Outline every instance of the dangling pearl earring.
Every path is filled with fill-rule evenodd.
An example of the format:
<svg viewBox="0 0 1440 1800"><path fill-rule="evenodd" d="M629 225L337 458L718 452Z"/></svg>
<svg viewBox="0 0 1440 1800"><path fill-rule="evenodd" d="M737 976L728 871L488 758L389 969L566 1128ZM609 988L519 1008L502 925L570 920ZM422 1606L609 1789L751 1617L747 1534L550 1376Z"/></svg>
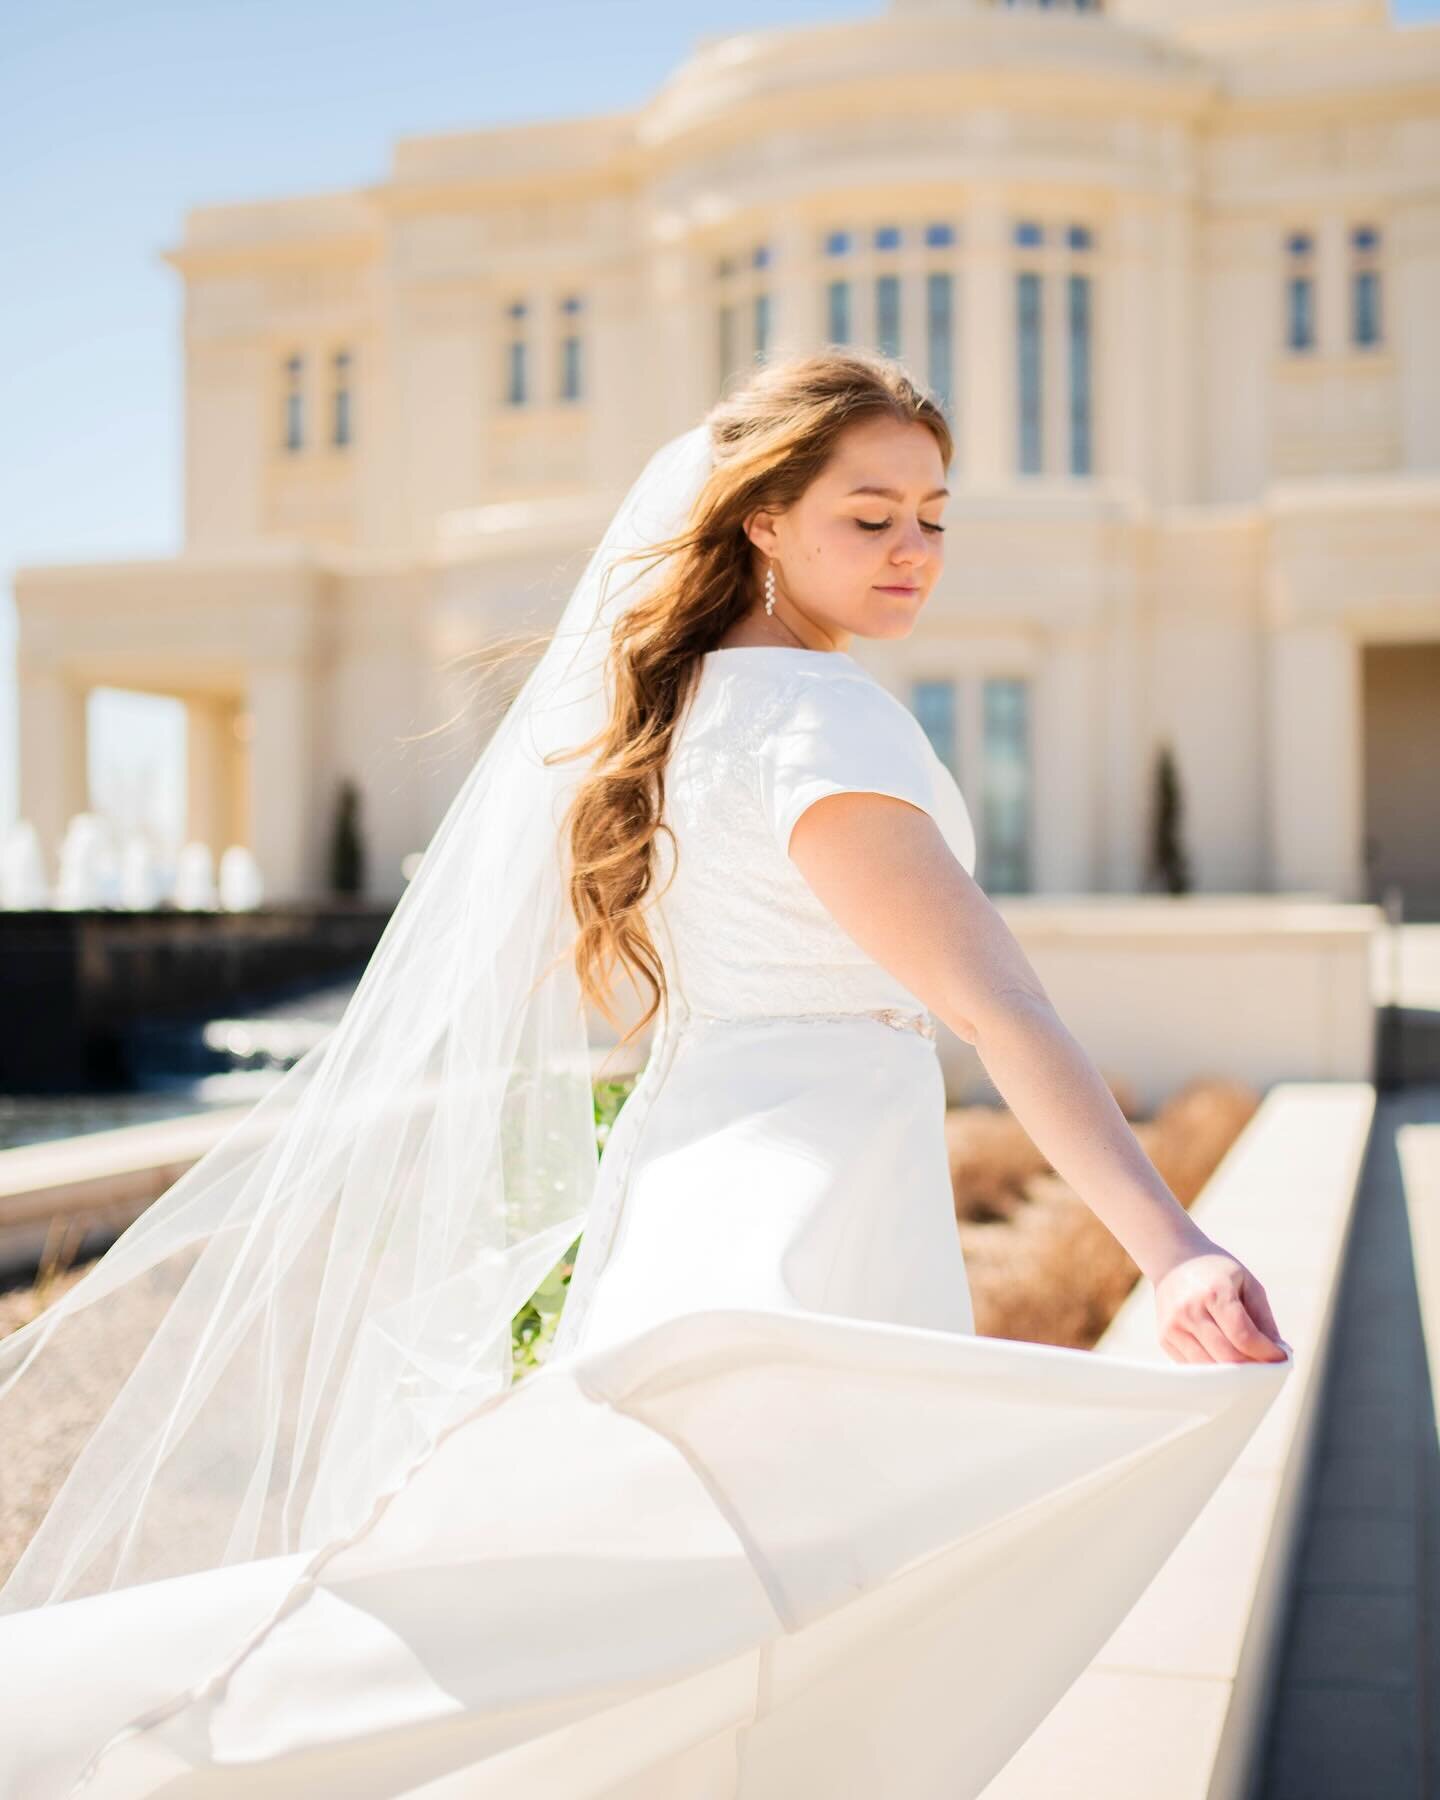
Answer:
<svg viewBox="0 0 1440 1800"><path fill-rule="evenodd" d="M765 590L766 596L765 611L768 616L773 616L775 605L775 583L774 566L773 561L768 566L765 579Z"/></svg>

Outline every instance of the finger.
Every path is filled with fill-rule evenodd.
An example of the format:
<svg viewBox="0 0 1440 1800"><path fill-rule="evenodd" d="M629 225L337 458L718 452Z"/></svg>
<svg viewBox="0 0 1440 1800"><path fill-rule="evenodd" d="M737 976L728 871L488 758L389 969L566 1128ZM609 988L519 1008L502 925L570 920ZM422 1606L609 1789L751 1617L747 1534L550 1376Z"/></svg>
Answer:
<svg viewBox="0 0 1440 1800"><path fill-rule="evenodd" d="M1210 1360L1203 1347L1186 1327L1176 1323L1170 1326L1162 1343L1173 1360L1182 1363L1202 1363Z"/></svg>
<svg viewBox="0 0 1440 1800"><path fill-rule="evenodd" d="M1282 1360L1284 1353L1276 1341L1277 1333L1272 1337L1262 1330L1246 1307L1245 1302L1236 1295L1214 1303L1212 1310L1217 1321L1227 1337L1240 1353L1243 1360L1271 1361Z"/></svg>
<svg viewBox="0 0 1440 1800"><path fill-rule="evenodd" d="M1280 1342L1281 1336L1266 1293L1263 1287L1255 1277L1247 1273L1241 1284L1241 1295L1251 1316L1259 1326L1273 1341Z"/></svg>
<svg viewBox="0 0 1440 1800"><path fill-rule="evenodd" d="M1189 1329L1206 1351L1206 1360L1219 1363L1239 1363L1248 1359L1216 1321L1208 1314L1191 1318L1188 1322Z"/></svg>

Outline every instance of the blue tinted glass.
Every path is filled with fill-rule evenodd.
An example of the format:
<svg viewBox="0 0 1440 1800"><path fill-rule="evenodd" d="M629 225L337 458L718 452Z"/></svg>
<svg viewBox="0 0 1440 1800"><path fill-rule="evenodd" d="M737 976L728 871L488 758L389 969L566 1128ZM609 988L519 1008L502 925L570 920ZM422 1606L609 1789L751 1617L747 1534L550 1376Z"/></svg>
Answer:
<svg viewBox="0 0 1440 1800"><path fill-rule="evenodd" d="M876 330L877 344L883 355L900 357L900 282L896 275L883 275L876 279Z"/></svg>
<svg viewBox="0 0 1440 1800"><path fill-rule="evenodd" d="M526 303L522 301L517 301L510 304L507 309L507 315L513 319L523 318L527 310Z"/></svg>
<svg viewBox="0 0 1440 1800"><path fill-rule="evenodd" d="M770 266L770 249L768 245L756 245L753 251L752 262L754 267L759 268Z"/></svg>
<svg viewBox="0 0 1440 1800"><path fill-rule="evenodd" d="M1018 221L1014 228L1014 242L1020 246L1037 246L1043 244L1044 234L1042 225L1033 221Z"/></svg>
<svg viewBox="0 0 1440 1800"><path fill-rule="evenodd" d="M581 338L570 334L562 342L562 376L561 399L574 400L581 397Z"/></svg>
<svg viewBox="0 0 1440 1800"><path fill-rule="evenodd" d="M949 223L932 223L926 226L925 235L926 246L939 247L952 245L955 240L954 228Z"/></svg>
<svg viewBox="0 0 1440 1800"><path fill-rule="evenodd" d="M514 405L523 404L525 397L525 345L523 341L517 341L508 345L508 380L507 397L508 403Z"/></svg>
<svg viewBox="0 0 1440 1800"><path fill-rule="evenodd" d="M958 766L956 686L951 679L917 679L911 683L911 709L920 723L937 755L958 782L959 776Z"/></svg>
<svg viewBox="0 0 1440 1800"><path fill-rule="evenodd" d="M1091 321L1090 277L1083 275L1071 275L1068 284L1068 318L1070 383L1069 408L1071 473L1089 475L1092 471Z"/></svg>
<svg viewBox="0 0 1440 1800"><path fill-rule="evenodd" d="M827 255L840 255L848 253L851 247L851 235L847 230L829 232L825 241L825 251Z"/></svg>
<svg viewBox="0 0 1440 1800"><path fill-rule="evenodd" d="M1314 337L1313 282L1307 275L1290 278L1288 285L1287 341L1290 348L1299 349L1311 347Z"/></svg>
<svg viewBox="0 0 1440 1800"><path fill-rule="evenodd" d="M770 321L769 294L760 293L754 296L753 318L754 322L754 355L757 360L763 359L768 352Z"/></svg>
<svg viewBox="0 0 1440 1800"><path fill-rule="evenodd" d="M566 297L562 302L562 310L568 314L578 313L582 308L582 302L579 296L572 295Z"/></svg>
<svg viewBox="0 0 1440 1800"><path fill-rule="evenodd" d="M827 285L827 340L838 345L848 345L851 340L851 285L845 281L833 281Z"/></svg>
<svg viewBox="0 0 1440 1800"><path fill-rule="evenodd" d="M1352 327L1353 341L1358 345L1371 345L1380 342L1380 322L1379 309L1380 295L1378 270L1367 270L1356 271L1353 282L1352 299L1353 310Z"/></svg>
<svg viewBox="0 0 1440 1800"><path fill-rule="evenodd" d="M1028 719L1028 683L1022 679L990 678L983 682L982 699L983 763L981 793L983 884L988 892L1024 892L1030 887L1030 840L1031 774Z"/></svg>
<svg viewBox="0 0 1440 1800"><path fill-rule="evenodd" d="M952 320L952 278L948 273L930 272L926 280L927 378L931 391L948 415L952 402L952 367L953 345Z"/></svg>
<svg viewBox="0 0 1440 1800"><path fill-rule="evenodd" d="M1307 233L1296 233L1289 236L1286 243L1287 251L1293 256L1304 256L1311 253L1313 246L1313 238Z"/></svg>
<svg viewBox="0 0 1440 1800"><path fill-rule="evenodd" d="M1073 249L1089 249L1093 247L1093 240L1091 230L1086 226L1072 223L1067 230L1067 245Z"/></svg>
<svg viewBox="0 0 1440 1800"><path fill-rule="evenodd" d="M901 243L901 232L899 227L893 226L877 227L874 234L874 247L878 249L891 249L898 248Z"/></svg>
<svg viewBox="0 0 1440 1800"><path fill-rule="evenodd" d="M1372 251L1377 247L1379 239L1379 232L1374 227L1357 227L1352 232L1352 244L1355 249L1361 251Z"/></svg>
<svg viewBox="0 0 1440 1800"><path fill-rule="evenodd" d="M1017 276L1016 300L1017 312L1017 386L1019 442L1019 468L1022 473L1040 473L1042 466L1041 422L1041 292L1039 275L1032 271L1022 271Z"/></svg>

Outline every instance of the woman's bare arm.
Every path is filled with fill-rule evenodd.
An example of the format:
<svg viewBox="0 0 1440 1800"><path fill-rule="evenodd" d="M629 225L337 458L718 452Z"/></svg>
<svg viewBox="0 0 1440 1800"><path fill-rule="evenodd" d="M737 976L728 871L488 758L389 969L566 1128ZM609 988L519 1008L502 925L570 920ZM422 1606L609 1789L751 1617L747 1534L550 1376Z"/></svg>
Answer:
<svg viewBox="0 0 1440 1800"><path fill-rule="evenodd" d="M1066 1028L1002 916L951 852L931 815L903 800L869 792L842 792L814 801L800 816L790 838L789 854L814 892L847 934L962 1038L973 1044L995 1086L1043 1155L1111 1231L1155 1287L1162 1341L1178 1361L1275 1360L1283 1355L1264 1291L1254 1276L1210 1240L1188 1214L1151 1163L1091 1059Z"/></svg>

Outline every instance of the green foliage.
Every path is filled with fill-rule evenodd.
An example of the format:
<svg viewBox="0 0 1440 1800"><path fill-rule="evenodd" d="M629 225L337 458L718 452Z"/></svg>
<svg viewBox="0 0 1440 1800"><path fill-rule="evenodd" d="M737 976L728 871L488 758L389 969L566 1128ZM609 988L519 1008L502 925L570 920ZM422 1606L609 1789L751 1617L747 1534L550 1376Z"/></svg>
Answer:
<svg viewBox="0 0 1440 1800"><path fill-rule="evenodd" d="M536 1290L512 1318L513 1378L518 1381L543 1363L553 1340L582 1238L583 1233L544 1277ZM635 1076L600 1081L593 1085L596 1137L599 1154L603 1160L605 1143L616 1118L634 1084Z"/></svg>

